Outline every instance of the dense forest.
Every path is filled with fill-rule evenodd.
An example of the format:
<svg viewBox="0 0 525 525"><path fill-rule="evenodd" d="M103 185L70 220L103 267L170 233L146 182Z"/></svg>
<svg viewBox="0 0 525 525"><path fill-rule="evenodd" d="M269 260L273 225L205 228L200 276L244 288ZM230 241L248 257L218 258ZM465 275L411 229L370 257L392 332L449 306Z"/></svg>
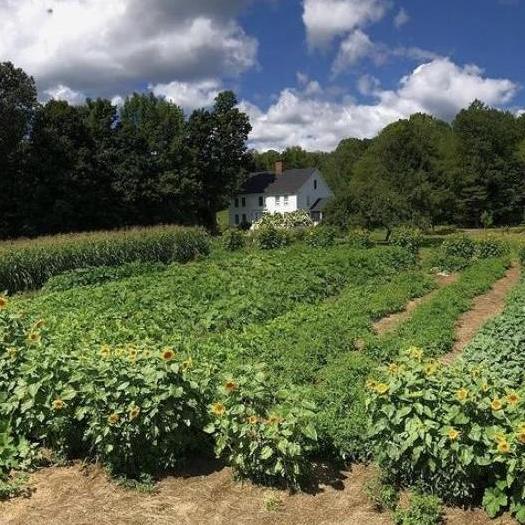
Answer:
<svg viewBox="0 0 525 525"><path fill-rule="evenodd" d="M219 94L213 107L185 115L180 107L152 94L133 94L117 107L106 99L89 100L77 107L61 101L38 102L34 80L11 63L0 63L0 191L2 198L0 229L1 238L159 223L198 224L212 230L216 229L216 212L224 208L249 171L273 169L275 161L283 159L286 168L319 166L336 195L327 212L328 221L342 226L391 227L404 222L427 228L440 223L472 227L517 224L524 221L525 193L525 116L490 108L478 101L460 112L451 124L421 113L389 125L373 139L344 139L333 152L308 152L296 146L277 153L248 151L249 118L237 108L237 101L232 91Z"/></svg>

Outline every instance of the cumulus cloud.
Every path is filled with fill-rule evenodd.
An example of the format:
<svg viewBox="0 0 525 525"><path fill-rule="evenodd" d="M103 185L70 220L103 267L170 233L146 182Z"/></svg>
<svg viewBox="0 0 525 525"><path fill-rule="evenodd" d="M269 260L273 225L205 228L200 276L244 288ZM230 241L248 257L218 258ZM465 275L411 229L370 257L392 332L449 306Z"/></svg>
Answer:
<svg viewBox="0 0 525 525"><path fill-rule="evenodd" d="M306 29L308 42L311 48L323 47L329 44L335 37L344 35L371 22L376 22L384 16L390 4L387 0L304 0L303 7L303 19Z"/></svg>
<svg viewBox="0 0 525 525"><path fill-rule="evenodd" d="M34 76L42 90L46 90L61 85L73 90L110 96L146 80L156 84L169 82L174 79L188 81L237 75L256 65L257 41L245 33L234 17L249 0L150 0L146 3L140 0L0 0L0 60L11 60Z"/></svg>
<svg viewBox="0 0 525 525"><path fill-rule="evenodd" d="M209 106L213 104L214 100L221 90L222 86L221 82L214 79L210 79L192 83L175 81L165 84L159 84L149 87L155 95L164 97L168 100L180 106L187 112L197 108Z"/></svg>
<svg viewBox="0 0 525 525"><path fill-rule="evenodd" d="M398 12L394 18L394 24L397 29L399 29L410 21L410 17L404 8L401 8Z"/></svg>
<svg viewBox="0 0 525 525"><path fill-rule="evenodd" d="M46 99L60 100L64 100L73 105L80 105L85 102L86 96L81 92L73 90L66 86L60 84L51 88L47 89L44 93Z"/></svg>
<svg viewBox="0 0 525 525"><path fill-rule="evenodd" d="M250 115L253 127L250 144L257 149L281 149L293 145L300 145L311 150L330 150L336 147L340 139L348 137L372 137L386 125L417 112L425 112L449 120L461 109L467 106L476 98L492 105L499 105L511 102L519 87L510 80L487 78L478 67L469 65L462 67L445 58L439 58L415 68L409 75L402 78L396 90L382 90L376 81L370 78L362 81L361 88L375 97L375 104L359 104L349 98L337 100L325 96L326 90L317 96L308 95L303 88L287 88L282 91L277 101L265 111L245 101L240 106Z"/></svg>
<svg viewBox="0 0 525 525"><path fill-rule="evenodd" d="M371 40L368 35L359 29L358 29L353 32L342 42L337 56L332 67L332 72L337 75L349 67L354 65L365 57L371 55L377 56L377 47Z"/></svg>

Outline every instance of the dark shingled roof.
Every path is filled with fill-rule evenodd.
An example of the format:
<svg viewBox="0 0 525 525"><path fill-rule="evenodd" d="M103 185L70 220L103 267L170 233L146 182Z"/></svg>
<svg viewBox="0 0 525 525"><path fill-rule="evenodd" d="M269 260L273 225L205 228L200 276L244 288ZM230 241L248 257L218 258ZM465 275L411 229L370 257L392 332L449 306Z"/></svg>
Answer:
<svg viewBox="0 0 525 525"><path fill-rule="evenodd" d="M267 187L265 193L269 195L280 195L293 194L297 192L316 170L315 168L308 168L304 169L297 169L285 170L282 175L276 177L275 181Z"/></svg>
<svg viewBox="0 0 525 525"><path fill-rule="evenodd" d="M266 189L269 185L273 183L276 178L276 174L269 172L259 172L250 174L246 180L241 187L240 194L245 194L264 193Z"/></svg>

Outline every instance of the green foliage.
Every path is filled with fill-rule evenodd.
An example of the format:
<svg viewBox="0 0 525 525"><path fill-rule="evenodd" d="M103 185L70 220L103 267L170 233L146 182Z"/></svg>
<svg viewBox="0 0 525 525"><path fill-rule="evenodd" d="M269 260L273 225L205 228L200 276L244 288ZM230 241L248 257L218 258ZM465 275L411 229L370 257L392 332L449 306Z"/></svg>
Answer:
<svg viewBox="0 0 525 525"><path fill-rule="evenodd" d="M260 483L298 488L308 479L310 472L310 463L307 456L315 447L317 435L313 422L315 406L286 391L275 392L268 384L266 375L261 367L253 367L245 366L238 373L228 377L219 389L217 399L209 409L215 418L205 429L215 437L217 456L226 458L239 478L248 478Z"/></svg>
<svg viewBox="0 0 525 525"><path fill-rule="evenodd" d="M417 254L421 245L423 238L421 230L405 226L401 226L393 229L389 240L392 245L399 246L406 249L413 254Z"/></svg>
<svg viewBox="0 0 525 525"><path fill-rule="evenodd" d="M265 226L272 226L276 228L292 229L301 228L305 228L313 226L313 222L308 212L303 210L297 210L297 211L285 213L264 213L253 225L254 230L256 230L260 227Z"/></svg>
<svg viewBox="0 0 525 525"><path fill-rule="evenodd" d="M63 291L78 287L87 286L97 286L102 284L132 277L150 274L160 272L166 269L165 265L161 263L144 263L132 262L113 267L103 266L99 267L83 268L62 273L51 278L43 285L43 291L48 292Z"/></svg>
<svg viewBox="0 0 525 525"><path fill-rule="evenodd" d="M288 245L292 242L292 235L290 231L282 227L277 227L269 224L260 226L255 231L255 242L258 247L264 250L268 250L282 248Z"/></svg>
<svg viewBox="0 0 525 525"><path fill-rule="evenodd" d="M422 494L417 492L411 495L408 509L398 509L394 514L393 518L395 525L440 525L443 521L443 511L440 499L433 495Z"/></svg>
<svg viewBox="0 0 525 525"><path fill-rule="evenodd" d="M491 517L508 508L522 521L525 504L522 490L525 479L525 469L520 459L525 449L525 428L523 420L525 393L522 383L516 384L505 380L491 369L481 364L460 361L446 368L435 361L426 359L422 350L414 347L407 351L399 361L384 369L380 380L368 383L372 394L370 409L372 420L371 436L375 446L376 459L389 475L402 484L422 483L447 501L473 503L483 497L483 503Z"/></svg>
<svg viewBox="0 0 525 525"><path fill-rule="evenodd" d="M371 234L369 230L364 229L354 228L349 231L346 238L347 243L354 248L369 248L373 246L373 242L371 240Z"/></svg>
<svg viewBox="0 0 525 525"><path fill-rule="evenodd" d="M0 251L0 289L12 293L41 287L50 278L66 271L94 266L116 266L133 261L162 263L179 262L187 262L199 256L209 255L210 245L207 234L199 229L172 227L158 227L150 229L137 229L118 232L109 232L44 238L33 243L15 243Z"/></svg>
<svg viewBox="0 0 525 525"><path fill-rule="evenodd" d="M476 241L476 256L481 259L493 257L501 257L510 254L510 248L508 244L503 240L494 236L486 236Z"/></svg>
<svg viewBox="0 0 525 525"><path fill-rule="evenodd" d="M471 259L475 256L476 250L476 245L474 240L469 236L465 234L459 234L448 237L443 241L442 248L443 254L448 257L461 257L465 259Z"/></svg>
<svg viewBox="0 0 525 525"><path fill-rule="evenodd" d="M223 247L230 251L235 251L241 249L245 246L246 242L246 236L241 230L237 229L230 228L225 231L222 235L222 243Z"/></svg>
<svg viewBox="0 0 525 525"><path fill-rule="evenodd" d="M315 247L325 247L332 246L335 244L337 236L339 232L336 227L323 225L311 227L305 232L305 242L309 245Z"/></svg>
<svg viewBox="0 0 525 525"><path fill-rule="evenodd" d="M381 475L377 475L365 484L365 492L368 498L372 503L376 511L381 512L387 511L392 511L396 509L399 499L399 494L396 488L391 484L385 481Z"/></svg>

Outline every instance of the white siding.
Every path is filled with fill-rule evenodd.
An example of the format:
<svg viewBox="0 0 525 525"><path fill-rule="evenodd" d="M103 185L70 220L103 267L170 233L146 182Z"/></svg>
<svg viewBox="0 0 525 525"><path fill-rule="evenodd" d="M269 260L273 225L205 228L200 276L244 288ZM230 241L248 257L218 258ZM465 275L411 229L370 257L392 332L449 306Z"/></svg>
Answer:
<svg viewBox="0 0 525 525"><path fill-rule="evenodd" d="M285 213L292 212L297 210L297 195L276 195L266 197L266 210L270 213L277 213L275 212Z"/></svg>
<svg viewBox="0 0 525 525"><path fill-rule="evenodd" d="M298 205L298 209L303 209L307 210L320 198L332 198L333 193L328 186L319 171L316 170L300 189L297 197ZM318 185L314 185L316 181Z"/></svg>
<svg viewBox="0 0 525 525"><path fill-rule="evenodd" d="M231 226L236 225L235 218L237 214L240 224L243 220L243 216L245 216L247 222L252 223L259 217L261 216L265 208L264 203L264 194L247 194L245 195L240 195L231 201L229 212L229 222ZM259 205L259 198L262 197L262 206ZM236 198L238 201L238 206L235 206ZM244 207L243 204L243 198L244 200Z"/></svg>

